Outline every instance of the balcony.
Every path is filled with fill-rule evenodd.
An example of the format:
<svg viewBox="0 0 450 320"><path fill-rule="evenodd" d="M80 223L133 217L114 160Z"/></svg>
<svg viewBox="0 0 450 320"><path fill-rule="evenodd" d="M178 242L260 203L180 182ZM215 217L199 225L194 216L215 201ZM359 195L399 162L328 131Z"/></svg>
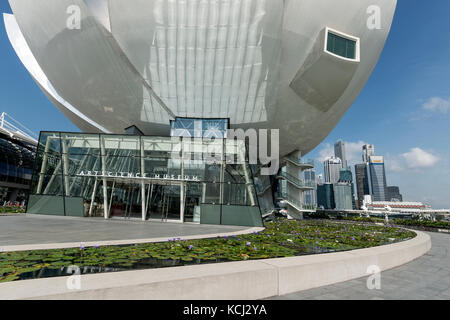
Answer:
<svg viewBox="0 0 450 320"><path fill-rule="evenodd" d="M295 186L296 187L300 189L306 189L311 190L315 189L316 186L314 181L305 181L292 175L285 172L281 172L277 177L278 178L284 179Z"/></svg>
<svg viewBox="0 0 450 320"><path fill-rule="evenodd" d="M308 212L317 210L317 207L315 206L302 204L301 201L300 201L289 196L288 195L287 193L282 193L278 192L276 195L278 199L281 199L285 201L294 208L299 211L308 211Z"/></svg>
<svg viewBox="0 0 450 320"><path fill-rule="evenodd" d="M285 159L290 162L299 167L303 168L304 170L308 169L312 169L315 167L314 160L309 159L303 160L304 159L299 159L293 156L289 156L285 157Z"/></svg>

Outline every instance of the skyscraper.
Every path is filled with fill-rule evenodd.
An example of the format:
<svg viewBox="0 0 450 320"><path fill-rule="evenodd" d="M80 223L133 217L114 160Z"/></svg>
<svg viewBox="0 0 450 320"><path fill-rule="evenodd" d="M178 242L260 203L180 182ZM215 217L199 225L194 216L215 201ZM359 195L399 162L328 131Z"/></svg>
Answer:
<svg viewBox="0 0 450 320"><path fill-rule="evenodd" d="M362 146L363 152L363 161L364 163L368 163L370 158L370 156L375 156L375 149L374 145L370 144L369 144Z"/></svg>
<svg viewBox="0 0 450 320"><path fill-rule="evenodd" d="M340 140L339 141L335 143L334 148L335 157L341 159L342 163L342 167L345 168L347 167L347 162L345 149L345 145L344 141Z"/></svg>
<svg viewBox="0 0 450 320"><path fill-rule="evenodd" d="M317 187L317 197L318 205L319 207L323 207L325 209L335 209L335 203L333 185L334 184L326 183Z"/></svg>
<svg viewBox="0 0 450 320"><path fill-rule="evenodd" d="M403 198L402 194L401 194L398 186L388 186L387 189L387 195L388 193L387 201L397 201L402 202L403 200Z"/></svg>
<svg viewBox="0 0 450 320"><path fill-rule="evenodd" d="M373 201L387 201L387 189L385 169L384 162L384 156L370 156L369 161L369 166L371 193Z"/></svg>
<svg viewBox="0 0 450 320"><path fill-rule="evenodd" d="M352 205L352 209L356 209L355 195L354 191L354 187L353 176L352 171L350 167L347 167L340 170L340 174L339 183L346 183L350 186L351 190L351 197ZM336 206L338 201L336 199Z"/></svg>
<svg viewBox="0 0 450 320"><path fill-rule="evenodd" d="M329 183L333 184L338 182L340 177L340 169L342 169L342 163L341 159L334 157L332 157L325 160L324 165L325 183Z"/></svg>
<svg viewBox="0 0 450 320"><path fill-rule="evenodd" d="M347 182L339 182L335 184L334 183L333 189L335 204L335 209L338 210L352 210L353 208L352 193L351 188L351 184Z"/></svg>
<svg viewBox="0 0 450 320"><path fill-rule="evenodd" d="M356 185L358 201L357 204L357 208L359 209L362 207L363 203L364 195L370 195L370 187L368 170L368 166L366 163L364 163L355 165Z"/></svg>

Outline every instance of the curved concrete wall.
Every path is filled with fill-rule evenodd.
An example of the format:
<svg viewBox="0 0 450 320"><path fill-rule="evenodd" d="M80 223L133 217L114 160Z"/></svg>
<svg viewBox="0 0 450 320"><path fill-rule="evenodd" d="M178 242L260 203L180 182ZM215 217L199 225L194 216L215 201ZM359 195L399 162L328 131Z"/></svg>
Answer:
<svg viewBox="0 0 450 320"><path fill-rule="evenodd" d="M226 300L259 299L295 292L367 276L367 268L375 264L383 271L405 264L423 255L431 249L431 239L427 234L417 231L417 237L408 241L372 248L345 252L286 258L180 267L87 275L81 276L81 290L68 290L66 284L69 277L30 280L0 284L0 300L9 299L183 299L189 300L212 299Z"/></svg>
<svg viewBox="0 0 450 320"><path fill-rule="evenodd" d="M301 0L279 1L253 0L191 0L187 1L147 0L9 0L26 45L48 81L64 102L64 106L74 106L80 113L70 112L56 103L74 123L84 130L92 129L86 123L94 122L108 131L121 134L127 126L136 125L147 135L166 135L169 131L169 115L166 106L176 115L184 117L230 118L233 128L255 128L280 129L280 157L297 150L305 154L319 144L332 130L360 93L377 63L389 33L396 6L396 0L338 0ZM313 56L318 37L325 28L330 28L360 39L360 60L352 63L324 56L311 65L307 58ZM367 9L374 4L383 12L380 16L381 28L372 30L366 26L371 16ZM80 29L68 29L68 7L78 5L81 21ZM143 81L152 88L161 101L150 95ZM306 73L298 72L306 68Z"/></svg>

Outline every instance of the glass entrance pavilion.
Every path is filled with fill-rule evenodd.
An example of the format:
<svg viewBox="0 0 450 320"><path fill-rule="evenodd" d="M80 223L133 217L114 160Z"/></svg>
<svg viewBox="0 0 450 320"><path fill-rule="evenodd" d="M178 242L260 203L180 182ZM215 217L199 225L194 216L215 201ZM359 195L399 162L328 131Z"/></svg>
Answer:
<svg viewBox="0 0 450 320"><path fill-rule="evenodd" d="M244 141L218 138L167 137L51 132L41 132L33 174L28 209L27 213L86 217L131 218L146 220L171 221L212 224L251 226L262 226L262 219L254 184L252 170L249 164Z"/></svg>

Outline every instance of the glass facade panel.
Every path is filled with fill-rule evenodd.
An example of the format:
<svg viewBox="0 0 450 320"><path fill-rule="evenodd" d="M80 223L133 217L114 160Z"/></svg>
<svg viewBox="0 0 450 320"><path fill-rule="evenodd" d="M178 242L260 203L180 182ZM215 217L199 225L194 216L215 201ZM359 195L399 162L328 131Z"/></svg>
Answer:
<svg viewBox="0 0 450 320"><path fill-rule="evenodd" d="M140 136L131 136L109 135L101 135L101 154L108 157L112 156L135 157L140 157L141 155Z"/></svg>
<svg viewBox="0 0 450 320"><path fill-rule="evenodd" d="M73 155L88 155L86 154L95 155L100 155L100 135L96 134L97 135L79 134L65 134L64 132L61 136L62 148L62 152Z"/></svg>
<svg viewBox="0 0 450 320"><path fill-rule="evenodd" d="M335 34L331 32L328 32L327 47L327 51L346 58L351 59L356 59L356 41L345 38Z"/></svg>
<svg viewBox="0 0 450 320"><path fill-rule="evenodd" d="M181 220L199 223L203 214L207 217L211 214L208 210L222 213L222 206L247 206L259 209L250 166L245 161L237 164L226 161L225 148L231 155L245 159L246 148L244 141L212 138L152 137L58 133L42 133L33 174L32 195L65 196L76 205L72 211L62 213L62 215L77 215L82 202L84 216L103 216L106 212L109 217L173 220ZM248 211L242 209L243 214ZM103 187L105 183L106 194Z"/></svg>
<svg viewBox="0 0 450 320"><path fill-rule="evenodd" d="M73 176L78 175L83 172L88 173L86 172L93 171L98 171L102 170L101 156L99 155L68 154L67 156L69 163L66 171L67 175L71 175Z"/></svg>
<svg viewBox="0 0 450 320"><path fill-rule="evenodd" d="M32 194L51 195L55 195L62 196L64 193L62 175L48 175L42 174L37 176L37 179L32 180L34 183L31 190Z"/></svg>
<svg viewBox="0 0 450 320"><path fill-rule="evenodd" d="M222 139L226 137L227 131L229 124L229 119L204 119L182 118L177 118L176 120L171 122L171 136L184 137L188 138L189 137L216 138Z"/></svg>

